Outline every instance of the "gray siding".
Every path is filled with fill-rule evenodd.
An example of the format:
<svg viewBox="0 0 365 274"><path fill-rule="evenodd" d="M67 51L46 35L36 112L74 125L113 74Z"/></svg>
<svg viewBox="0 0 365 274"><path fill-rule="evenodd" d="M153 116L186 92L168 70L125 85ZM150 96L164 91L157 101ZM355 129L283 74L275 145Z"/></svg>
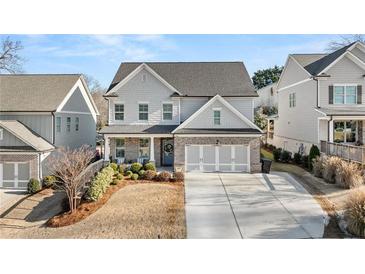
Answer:
<svg viewBox="0 0 365 274"><path fill-rule="evenodd" d="M198 97L196 98L181 98L181 104L180 102L181 112L181 122L185 121L188 118L205 104L209 100L208 97Z"/></svg>
<svg viewBox="0 0 365 274"><path fill-rule="evenodd" d="M353 54L364 62L365 62L365 53L361 50L356 47L352 50L351 49L351 53L353 53Z"/></svg>
<svg viewBox="0 0 365 274"><path fill-rule="evenodd" d="M78 86L71 96L62 109L62 111L69 111L86 112L90 112L90 111L87 105L79 87Z"/></svg>
<svg viewBox="0 0 365 274"><path fill-rule="evenodd" d="M252 98L246 98L228 97L224 97L224 99L240 112L242 114L251 121L255 120L254 119L253 115L254 105L254 99Z"/></svg>
<svg viewBox="0 0 365 274"><path fill-rule="evenodd" d="M245 123L230 110L226 107L219 101L215 101L215 102L202 112L192 121L185 128L247 128L251 127ZM214 108L220 108L221 114L221 125L214 125L214 121L213 116Z"/></svg>
<svg viewBox="0 0 365 274"><path fill-rule="evenodd" d="M364 85L365 83L363 75L364 75L364 70L362 69L347 57L344 57L326 72L331 76L326 80L320 80L320 107L337 107L341 105L337 105L329 104L329 100L328 96L329 94L328 90L329 90L328 86L336 84L349 84ZM362 104L365 104L365 96L362 94ZM363 87L362 91L364 94L365 87Z"/></svg>
<svg viewBox="0 0 365 274"><path fill-rule="evenodd" d="M96 125L94 120L91 114L84 114L62 113L56 113L56 117L61 117L61 132L55 132L55 144L57 147L62 146L66 147L75 148L79 147L82 145L90 145L95 147L96 141ZM66 121L67 117L71 117L71 127L70 132L67 132L67 125ZM75 117L79 117L79 131L75 130Z"/></svg>
<svg viewBox="0 0 365 274"><path fill-rule="evenodd" d="M290 56L287 63L287 64L282 74L279 82L278 89L291 85L295 83L306 79L310 77L308 73L306 73L304 69L299 66Z"/></svg>
<svg viewBox="0 0 365 274"><path fill-rule="evenodd" d="M25 143L21 140L5 129L3 129L3 138L4 139L0 140L0 146L27 146L29 145ZM0 129L2 129L1 126Z"/></svg>
<svg viewBox="0 0 365 274"><path fill-rule="evenodd" d="M30 114L25 115L7 114L0 114L0 120L17 120L19 121L38 134L48 141L52 143L52 116L51 114L47 115L42 115Z"/></svg>

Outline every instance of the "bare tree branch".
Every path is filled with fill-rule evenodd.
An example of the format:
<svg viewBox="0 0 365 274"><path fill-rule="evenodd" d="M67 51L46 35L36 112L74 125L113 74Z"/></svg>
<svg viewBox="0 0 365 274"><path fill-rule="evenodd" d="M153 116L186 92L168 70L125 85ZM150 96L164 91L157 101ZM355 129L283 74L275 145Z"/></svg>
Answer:
<svg viewBox="0 0 365 274"><path fill-rule="evenodd" d="M0 53L0 72L17 73L22 72L22 64L24 61L24 59L18 55L18 52L23 49L23 47L20 41L15 41L10 40L10 37L8 37L2 41Z"/></svg>
<svg viewBox="0 0 365 274"><path fill-rule="evenodd" d="M68 198L71 212L75 212L77 205L77 201L80 197L82 193L81 191L83 187L83 181L80 175L90 163L94 156L95 156L95 152L86 146L81 146L83 147L77 149L61 148L52 156L47 163L47 166L49 170L51 175L55 176L56 180L56 186L65 192Z"/></svg>
<svg viewBox="0 0 365 274"><path fill-rule="evenodd" d="M338 41L332 41L328 44L327 49L327 51L332 52L337 50L350 44L351 43L359 41L365 43L365 35L361 34L360 34L349 35L351 36L345 35L340 36Z"/></svg>

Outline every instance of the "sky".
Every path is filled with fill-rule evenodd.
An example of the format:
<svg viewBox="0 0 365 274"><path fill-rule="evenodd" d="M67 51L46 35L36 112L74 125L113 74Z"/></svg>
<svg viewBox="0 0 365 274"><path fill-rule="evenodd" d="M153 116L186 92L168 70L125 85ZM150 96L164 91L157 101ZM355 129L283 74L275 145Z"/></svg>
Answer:
<svg viewBox="0 0 365 274"><path fill-rule="evenodd" d="M229 35L222 35L9 35L12 40L20 40L25 48L19 53L25 60L23 67L25 73L83 73L91 76L100 82L103 87L108 87L114 76L121 62L134 61L243 61L250 75L259 69L263 69L278 65L284 65L288 54L295 53L319 53L326 52L329 41L339 40L340 35ZM0 40L8 36L8 35L0 35Z"/></svg>

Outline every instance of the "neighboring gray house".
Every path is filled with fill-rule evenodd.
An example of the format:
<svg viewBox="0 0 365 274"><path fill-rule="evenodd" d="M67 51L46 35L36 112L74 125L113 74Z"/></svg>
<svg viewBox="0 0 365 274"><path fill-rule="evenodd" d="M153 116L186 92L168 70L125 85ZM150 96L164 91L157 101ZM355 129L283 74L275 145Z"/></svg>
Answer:
<svg viewBox="0 0 365 274"><path fill-rule="evenodd" d="M41 179L45 172L45 161L52 151L61 146L75 148L85 144L95 147L96 129L96 118L98 112L82 75L43 75L24 74L20 75L0 75L0 187L25 187L30 178Z"/></svg>
<svg viewBox="0 0 365 274"><path fill-rule="evenodd" d="M260 170L260 141L261 131L253 122L254 100L257 95L243 62L154 62L152 63L122 63L119 68L105 96L109 105L109 118L108 125L101 130L105 140L105 159L111 158L119 162L146 161L153 161L158 166L174 166L177 170L210 172L217 171L256 172Z"/></svg>
<svg viewBox="0 0 365 274"><path fill-rule="evenodd" d="M307 154L312 144L321 145L322 152L332 154L336 151L344 152L343 157L364 157L356 153L356 148L351 145L364 143L365 137L364 131L365 109L365 98L363 91L365 72L365 45L359 42L355 42L330 54L290 54L278 83L278 118L271 120L274 124L274 137L268 142L296 153L301 146Z"/></svg>
<svg viewBox="0 0 365 274"><path fill-rule="evenodd" d="M273 107L277 107L278 103L277 84L278 83L274 83L257 90L257 92L259 97L255 98L254 101L255 108L261 107L262 106Z"/></svg>

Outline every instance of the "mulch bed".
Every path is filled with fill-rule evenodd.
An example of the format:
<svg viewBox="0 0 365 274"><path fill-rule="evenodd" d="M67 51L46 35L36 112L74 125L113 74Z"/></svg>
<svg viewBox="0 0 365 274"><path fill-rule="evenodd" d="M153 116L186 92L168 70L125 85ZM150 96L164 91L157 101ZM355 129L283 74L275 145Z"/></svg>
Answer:
<svg viewBox="0 0 365 274"><path fill-rule="evenodd" d="M107 190L103 195L98 201L91 201L83 200L75 212L71 213L72 212L66 212L59 215L53 217L47 221L46 225L49 227L60 227L72 225L85 219L91 215L104 205L111 197L115 193L121 189L127 186L137 184L143 184L156 183L156 181L142 180L136 180L136 181L128 179L124 179L119 181L117 185L110 185ZM181 182L166 182L166 184L184 184Z"/></svg>

